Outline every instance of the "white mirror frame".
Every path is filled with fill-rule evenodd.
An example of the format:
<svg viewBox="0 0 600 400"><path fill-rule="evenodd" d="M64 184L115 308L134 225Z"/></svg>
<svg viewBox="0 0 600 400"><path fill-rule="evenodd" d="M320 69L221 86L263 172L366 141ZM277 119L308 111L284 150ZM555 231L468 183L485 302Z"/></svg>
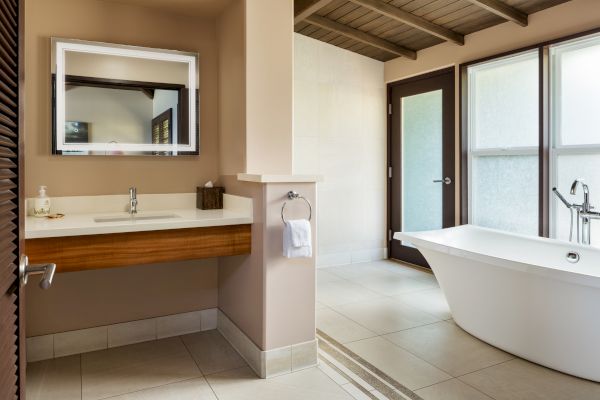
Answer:
<svg viewBox="0 0 600 400"><path fill-rule="evenodd" d="M193 111L198 109L197 103L198 61L198 54L171 50L166 50L124 45L59 38L52 38L52 69L56 77L55 142L55 150L62 152L85 152L89 151L104 152L136 152L150 154L154 152L167 152L171 155L177 155L177 153L192 153L199 154L199 137L197 125L197 113ZM189 125L190 139L189 144L181 145L176 142L176 137L173 144L96 143L81 144L75 143L65 143L65 126L66 118L65 101L66 97L65 80L65 53L69 51L156 60L188 63L189 111Z"/></svg>

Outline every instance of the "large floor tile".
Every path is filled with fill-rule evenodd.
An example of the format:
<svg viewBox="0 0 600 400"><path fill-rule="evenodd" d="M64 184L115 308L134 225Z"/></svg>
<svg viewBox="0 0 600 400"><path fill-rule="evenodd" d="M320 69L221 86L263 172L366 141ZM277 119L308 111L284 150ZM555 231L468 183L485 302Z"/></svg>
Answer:
<svg viewBox="0 0 600 400"><path fill-rule="evenodd" d="M386 297L338 306L333 306L333 309L338 312L365 327L379 334L385 334L428 324L440 321L440 319L417 309L409 306L395 299Z"/></svg>
<svg viewBox="0 0 600 400"><path fill-rule="evenodd" d="M217 398L205 379L202 377L166 385L155 388L147 389L110 398L110 400L217 400Z"/></svg>
<svg viewBox="0 0 600 400"><path fill-rule="evenodd" d="M331 309L318 309L316 312L316 320L317 328L341 343L345 343L376 336L378 335L357 323Z"/></svg>
<svg viewBox="0 0 600 400"><path fill-rule="evenodd" d="M493 399L456 378L448 381L442 382L416 391L416 393L425 400L491 400Z"/></svg>
<svg viewBox="0 0 600 400"><path fill-rule="evenodd" d="M385 338L450 374L456 377L510 360L513 356L483 342L467 333L454 324L443 321L437 323L389 334Z"/></svg>
<svg viewBox="0 0 600 400"><path fill-rule="evenodd" d="M321 283L317 285L317 300L321 303L330 306L345 304L354 302L358 302L379 297L381 297L381 295L371 291L357 284L344 280L336 281Z"/></svg>
<svg viewBox="0 0 600 400"><path fill-rule="evenodd" d="M463 381L497 400L585 400L600 399L600 384L566 375L520 359L516 359L467 375L459 378Z"/></svg>
<svg viewBox="0 0 600 400"><path fill-rule="evenodd" d="M414 292L404 293L393 297L404 303L426 312L439 318L445 320L449 319L452 317L450 309L446 300L445 296L440 288L436 287L436 288L421 290Z"/></svg>
<svg viewBox="0 0 600 400"><path fill-rule="evenodd" d="M77 355L54 359L31 363L27 364L26 395L28 400L53 400L57 399L66 400L81 400L81 392L80 356Z"/></svg>
<svg viewBox="0 0 600 400"><path fill-rule="evenodd" d="M354 279L358 278L378 275L379 276L392 276L401 272L401 268L407 268L402 266L398 267L392 263L385 261L378 261L374 262L359 263L325 268L327 269L324 270L345 279Z"/></svg>
<svg viewBox="0 0 600 400"><path fill-rule="evenodd" d="M413 278L405 276L401 274L392 274L390 275L381 275L363 276L350 279L350 281L359 285L363 286L372 291L383 295L390 296L427 289L436 288L438 284L432 276L425 276L421 278Z"/></svg>
<svg viewBox="0 0 600 400"><path fill-rule="evenodd" d="M400 383L412 390L418 389L451 379L451 376L439 369L415 356L403 349L380 337L376 337L346 344L347 347L361 357Z"/></svg>
<svg viewBox="0 0 600 400"><path fill-rule="evenodd" d="M241 357L223 337L218 331L214 330L182 336L182 339L203 374L205 375L239 368L247 365Z"/></svg>
<svg viewBox="0 0 600 400"><path fill-rule="evenodd" d="M316 367L265 380L257 378L255 374L248 368L244 368L207 376L207 380L220 400L254 400L258 399L265 400L349 400L353 398L339 385L318 368Z"/></svg>
<svg viewBox="0 0 600 400"><path fill-rule="evenodd" d="M83 400L96 400L160 386L201 376L200 371L180 338L178 337L115 348L82 355L82 388Z"/></svg>
<svg viewBox="0 0 600 400"><path fill-rule="evenodd" d="M317 276L317 282L319 283L323 283L341 280L345 278L340 277L340 276L328 271L326 268L321 268L316 270Z"/></svg>

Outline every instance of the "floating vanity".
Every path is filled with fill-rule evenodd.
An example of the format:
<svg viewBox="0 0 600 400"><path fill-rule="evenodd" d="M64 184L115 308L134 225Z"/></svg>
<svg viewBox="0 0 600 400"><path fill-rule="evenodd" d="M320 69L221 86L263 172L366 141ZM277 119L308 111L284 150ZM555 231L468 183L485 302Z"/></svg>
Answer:
<svg viewBox="0 0 600 400"><path fill-rule="evenodd" d="M196 193L139 195L138 214L132 215L127 212L129 197L120 195L110 196L64 197L51 199L53 212L64 213L64 217L57 219L27 217L25 225L26 251L31 263L57 263L57 272L63 272L120 267L134 265L248 254L251 249L251 225L253 221L252 199L224 194L224 208L220 210L200 210L195 207Z"/></svg>

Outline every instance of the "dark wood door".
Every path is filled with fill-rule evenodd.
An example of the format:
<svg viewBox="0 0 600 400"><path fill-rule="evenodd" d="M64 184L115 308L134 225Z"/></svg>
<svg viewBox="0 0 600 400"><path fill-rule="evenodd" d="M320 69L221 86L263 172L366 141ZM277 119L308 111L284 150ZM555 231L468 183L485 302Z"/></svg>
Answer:
<svg viewBox="0 0 600 400"><path fill-rule="evenodd" d="M0 399L25 399L25 391L24 300L24 291L19 283L18 269L19 257L23 243L23 212L22 179L21 170L23 149L22 144L22 73L22 56L23 0L0 0Z"/></svg>
<svg viewBox="0 0 600 400"><path fill-rule="evenodd" d="M389 226L391 232L433 230L455 225L455 128L454 124L455 112L454 67L388 85L388 94L390 107L388 152L390 165L389 190ZM427 267L426 259L410 244L390 238L389 249L391 258Z"/></svg>

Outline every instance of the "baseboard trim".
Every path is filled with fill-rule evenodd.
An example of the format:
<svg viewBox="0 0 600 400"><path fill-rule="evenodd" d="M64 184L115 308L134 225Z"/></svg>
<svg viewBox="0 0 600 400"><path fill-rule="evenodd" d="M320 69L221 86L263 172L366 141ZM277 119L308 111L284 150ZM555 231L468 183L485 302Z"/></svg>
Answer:
<svg viewBox="0 0 600 400"><path fill-rule="evenodd" d="M258 376L262 378L269 378L297 371L317 365L317 360L318 348L316 339L309 341L266 351L262 350L247 337L225 314L219 310L217 320L217 328L223 336L246 361Z"/></svg>
<svg viewBox="0 0 600 400"><path fill-rule="evenodd" d="M198 332L217 329L217 308L176 314L84 329L31 337L26 338L27 362L33 362L116 347Z"/></svg>

